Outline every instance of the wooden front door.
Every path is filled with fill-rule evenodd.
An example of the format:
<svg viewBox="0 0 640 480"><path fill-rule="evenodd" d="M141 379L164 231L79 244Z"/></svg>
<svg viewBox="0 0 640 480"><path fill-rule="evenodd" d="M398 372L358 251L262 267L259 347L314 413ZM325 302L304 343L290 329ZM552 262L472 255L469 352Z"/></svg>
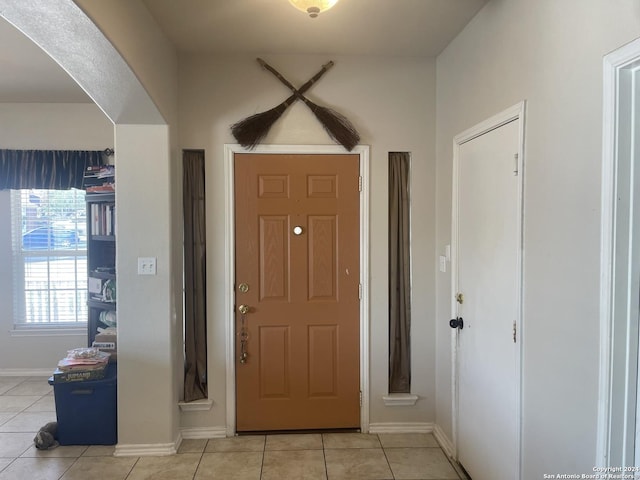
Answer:
<svg viewBox="0 0 640 480"><path fill-rule="evenodd" d="M360 426L359 274L360 270L359 155L236 154L234 158L235 181L236 395L236 427L238 432L249 431L355 428Z"/></svg>

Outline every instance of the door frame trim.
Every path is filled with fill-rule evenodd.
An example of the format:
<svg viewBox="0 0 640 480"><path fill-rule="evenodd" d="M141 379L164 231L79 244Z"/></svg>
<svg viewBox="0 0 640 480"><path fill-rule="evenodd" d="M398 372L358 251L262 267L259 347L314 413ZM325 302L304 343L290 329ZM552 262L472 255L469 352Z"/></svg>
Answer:
<svg viewBox="0 0 640 480"><path fill-rule="evenodd" d="M632 95L630 91L632 84L640 79L640 38L604 56L603 62L603 134L601 202L600 301L600 349L597 438L595 466L607 467L622 461L632 461L626 455L633 455L633 446L628 436L636 436L638 400L638 376L637 367L632 370L629 365L638 361L638 342L637 338L638 320L630 315L632 279L629 259L624 252L619 252L616 243L625 241L630 246L633 238L633 189L639 187L628 172L633 172L633 161L627 153L632 153L634 132L630 132L629 138L622 132L621 107ZM634 104L626 115L626 121L632 122ZM633 425L634 429L631 433L625 430ZM640 100L635 99L635 108L640 104ZM624 405L617 409L614 405Z"/></svg>
<svg viewBox="0 0 640 480"><path fill-rule="evenodd" d="M360 281L362 287L360 303L360 390L362 394L360 417L362 433L369 433L369 376L370 369L369 358L370 346L369 341L370 335L369 331L370 313L369 304L370 286L369 282L370 260L369 222L370 198L369 173L370 169L369 152L370 148L366 145L358 145L350 152L337 145L259 145L250 150L236 144L224 144L225 214L224 227L225 249L228 253L225 258L225 326L226 348L226 433L228 437L236 435L236 400L234 323L235 285L235 235L234 220L235 216L234 165L234 157L236 153L277 154L359 154L360 174L362 181L362 189L360 197Z"/></svg>
<svg viewBox="0 0 640 480"><path fill-rule="evenodd" d="M524 335L523 308L524 239L523 232L524 204L524 141L526 102L522 101L514 105L455 136L453 142L452 188L451 279L451 312L452 318L456 317L457 311L457 305L455 297L458 279L458 261L457 257L458 235L458 186L460 147L464 144L478 137L513 121L519 121L518 159L517 163L518 173L517 212L518 234L520 243L517 259L518 274L517 283L517 307L516 330L517 334L516 367L516 435L517 439L516 456L516 463L519 479L522 475L521 449L522 443L522 348ZM458 398L459 392L458 379L458 329L451 330L452 399L452 407L453 457L458 460Z"/></svg>

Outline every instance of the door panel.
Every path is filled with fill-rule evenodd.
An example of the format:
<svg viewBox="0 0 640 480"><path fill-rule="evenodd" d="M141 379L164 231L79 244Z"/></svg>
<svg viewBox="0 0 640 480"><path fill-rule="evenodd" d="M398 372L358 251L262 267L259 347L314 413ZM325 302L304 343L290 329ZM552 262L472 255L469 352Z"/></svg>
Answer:
<svg viewBox="0 0 640 480"><path fill-rule="evenodd" d="M238 431L259 431L334 428L358 428L360 423L359 386L360 382L359 281L359 155L236 154L234 158L236 207L236 284L246 283L250 286L247 292L236 291L236 305L248 305L251 309L244 315L236 311L236 425ZM241 351L247 352L246 362L240 363ZM243 324L246 340L243 350L242 340Z"/></svg>
<svg viewBox="0 0 640 480"><path fill-rule="evenodd" d="M288 299L289 295L288 287L289 283L288 274L290 270L288 250L288 218L284 216L260 216L259 236L260 256L259 262L260 294L261 301L282 301Z"/></svg>
<svg viewBox="0 0 640 480"><path fill-rule="evenodd" d="M336 273L337 245L337 218L333 216L309 216L308 221L309 227L308 231L309 241L308 247L309 251L309 264L308 268L309 300L337 301L337 282Z"/></svg>
<svg viewBox="0 0 640 480"><path fill-rule="evenodd" d="M337 326L333 325L315 325L308 328L309 360L309 396L317 398L322 397L337 397L338 393L337 385L338 375L338 356L337 333Z"/></svg>
<svg viewBox="0 0 640 480"><path fill-rule="evenodd" d="M517 462L517 386L516 359L517 349L513 334L514 323L518 319L519 291L519 279L520 219L518 209L518 177L514 175L515 165L514 155L518 152L519 126L516 120L460 145L458 170L457 263L457 292L462 293L462 303L458 304L458 316L464 319L463 329L458 331L458 460L474 480L512 480L518 477Z"/></svg>
<svg viewBox="0 0 640 480"><path fill-rule="evenodd" d="M289 363L290 351L290 328L282 326L264 326L259 328L259 348L258 352L259 356L260 376L260 398L264 399L273 398L290 398L290 367Z"/></svg>

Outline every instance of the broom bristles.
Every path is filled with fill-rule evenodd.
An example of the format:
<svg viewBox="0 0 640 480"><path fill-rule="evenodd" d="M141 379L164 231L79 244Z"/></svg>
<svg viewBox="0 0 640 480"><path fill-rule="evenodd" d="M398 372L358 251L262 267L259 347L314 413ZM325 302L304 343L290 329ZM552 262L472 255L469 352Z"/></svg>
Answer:
<svg viewBox="0 0 640 480"><path fill-rule="evenodd" d="M304 102L310 106L313 112L331 138L336 142L344 146L347 151L351 151L356 146L360 140L359 134L353 125L348 119L338 112L327 107L320 106L315 104L309 105L313 102Z"/></svg>
<svg viewBox="0 0 640 480"><path fill-rule="evenodd" d="M253 149L267 134L272 126L281 116L289 104L286 101L269 110L255 114L236 123L231 126L232 133L240 145L248 149Z"/></svg>
<svg viewBox="0 0 640 480"><path fill-rule="evenodd" d="M332 66L333 62L326 63L320 71L298 90L274 69L258 57L258 62L272 73L283 83L295 93L279 105L267 111L255 114L240 121L231 126L232 133L238 142L247 149L253 149L267 134L274 123L278 120L289 105L296 99L302 100L313 112L331 138L337 143L341 144L346 150L350 151L357 145L360 140L359 134L351 122L343 115L327 107L320 106L304 97L303 93L307 90Z"/></svg>

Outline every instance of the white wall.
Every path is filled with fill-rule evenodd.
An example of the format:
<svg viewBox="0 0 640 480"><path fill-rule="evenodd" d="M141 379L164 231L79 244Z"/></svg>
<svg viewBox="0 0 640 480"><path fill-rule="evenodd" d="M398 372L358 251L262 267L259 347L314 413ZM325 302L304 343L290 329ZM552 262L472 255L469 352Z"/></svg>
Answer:
<svg viewBox="0 0 640 480"><path fill-rule="evenodd" d="M371 270L371 389L371 423L377 425L398 422L424 423L434 421L434 277L434 246L435 168L434 162L435 72L433 60L407 58L283 56L264 55L265 59L295 85L301 85L329 60L335 60L335 66L307 93L310 99L320 104L333 107L348 117L360 131L362 144L371 145ZM224 200L223 143L236 143L230 132L230 125L254 113L266 110L281 102L291 94L278 80L258 65L254 56L238 57L214 57L193 55L181 58L179 92L180 148L203 148L206 152L207 231L208 247L207 253L209 352L209 394L215 404L212 412L183 414L182 425L186 427L225 427L225 376L224 259L227 254L224 247ZM412 151L413 206L412 228L413 282L413 373L412 390L421 398L414 407L385 407L381 397L387 393L388 352L387 263L387 172L389 151ZM304 104L296 102L275 124L263 144L331 144L331 140Z"/></svg>
<svg viewBox="0 0 640 480"><path fill-rule="evenodd" d="M126 454L129 447L157 443L170 444L176 440L178 411L176 371L181 371L181 362L173 356L175 352L176 331L180 329L181 318L177 316L172 307L173 270L171 261L172 245L168 240L171 234L170 197L169 127L165 125L117 125L115 132L118 160L116 172L117 196L117 224L116 267L118 278L118 393L119 398L118 435L119 442L116 453ZM137 261L138 257L155 257L157 261L157 274L152 276L142 276L137 274Z"/></svg>
<svg viewBox="0 0 640 480"><path fill-rule="evenodd" d="M182 266L181 159L176 150L177 124L177 51L141 2L125 0L102 2L74 0L95 23L123 57L148 95L145 101L151 101L163 115L166 125L159 125L152 115L141 117L134 115L116 122L115 146L119 161L117 170L118 234L117 252L119 337L118 367L119 441L116 455L137 455L143 447L147 453L172 453L178 436L178 403L183 375L182 318ZM136 269L138 256L152 256L157 258L158 275L150 278L138 276ZM89 85L109 100L127 98L132 93L106 84ZM133 100L147 104L137 96Z"/></svg>
<svg viewBox="0 0 640 480"><path fill-rule="evenodd" d="M523 361L523 479L542 478L543 473L591 473L595 460L599 346L598 312L600 185L602 118L602 56L640 35L640 4L634 0L491 0L437 59L437 253L442 253L450 240L452 139L458 133L522 100L527 100L525 163L525 243ZM450 313L450 274L437 274L437 422L451 439L450 329L445 320Z"/></svg>
<svg viewBox="0 0 640 480"><path fill-rule="evenodd" d="M101 150L114 145L113 126L103 113L93 104L0 104L0 149L44 149ZM0 191L0 225L4 226L0 232L0 283L0 369L53 369L68 349L86 345L87 337L85 332L78 335L44 336L12 336L13 322L12 273L10 202L9 191Z"/></svg>

